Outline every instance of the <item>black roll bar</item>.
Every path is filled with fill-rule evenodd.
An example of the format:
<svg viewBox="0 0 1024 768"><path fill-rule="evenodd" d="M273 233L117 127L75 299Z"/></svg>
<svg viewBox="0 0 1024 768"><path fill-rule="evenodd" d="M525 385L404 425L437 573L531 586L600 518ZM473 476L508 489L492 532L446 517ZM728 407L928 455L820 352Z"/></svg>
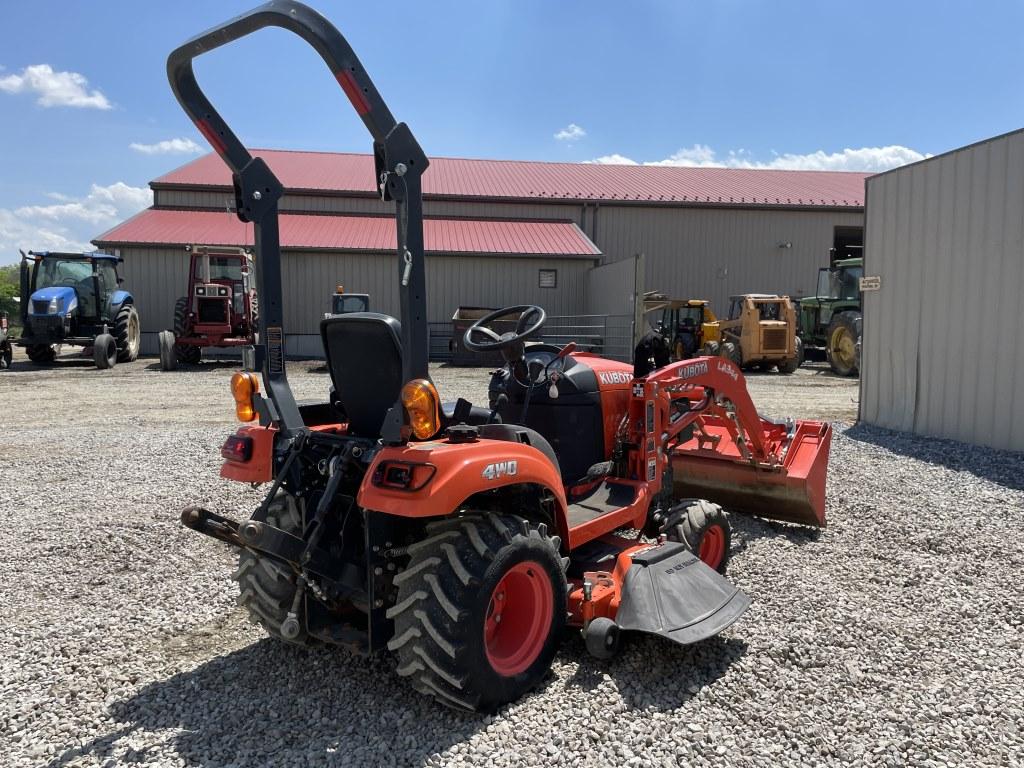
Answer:
<svg viewBox="0 0 1024 768"><path fill-rule="evenodd" d="M329 21L307 5L289 0L273 0L190 39L171 53L167 63L168 76L175 98L232 172L238 218L254 225L255 264L261 308L257 359L267 391L276 409L282 434L289 436L305 428L286 378L278 203L285 189L262 159L253 157L205 96L194 75L192 63L196 57L268 26L289 30L308 42L322 57L372 136L377 186L384 201L395 201L398 232L398 274L400 285L404 380L429 377L423 236L421 176L430 163L406 124L397 122L346 40ZM384 425L382 437L389 442L397 442L401 424L401 403L397 403Z"/></svg>

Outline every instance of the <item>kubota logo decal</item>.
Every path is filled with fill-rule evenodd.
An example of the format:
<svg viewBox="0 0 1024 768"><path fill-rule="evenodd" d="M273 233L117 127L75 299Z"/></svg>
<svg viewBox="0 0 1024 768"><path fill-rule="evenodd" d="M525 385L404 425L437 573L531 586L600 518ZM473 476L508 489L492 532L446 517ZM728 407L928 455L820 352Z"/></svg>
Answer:
<svg viewBox="0 0 1024 768"><path fill-rule="evenodd" d="M679 370L679 376L682 378L689 378L708 374L709 370L707 362L702 360L682 367Z"/></svg>
<svg viewBox="0 0 1024 768"><path fill-rule="evenodd" d="M495 480L505 476L513 476L517 474L517 461L514 460L491 463L485 467L482 473L483 478L490 480Z"/></svg>
<svg viewBox="0 0 1024 768"><path fill-rule="evenodd" d="M611 372L602 372L599 374L599 378L602 384L610 385L613 384L622 384L630 382L633 377L625 372L613 371Z"/></svg>

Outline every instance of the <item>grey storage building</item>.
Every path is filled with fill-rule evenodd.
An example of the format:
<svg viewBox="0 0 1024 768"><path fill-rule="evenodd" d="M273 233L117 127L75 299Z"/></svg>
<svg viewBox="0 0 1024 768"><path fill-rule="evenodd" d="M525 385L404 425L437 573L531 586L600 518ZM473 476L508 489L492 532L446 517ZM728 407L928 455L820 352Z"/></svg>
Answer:
<svg viewBox="0 0 1024 768"><path fill-rule="evenodd" d="M880 290L865 292L860 404L860 420L879 426L1006 449L1024 450L1024 327L1020 302L1024 291L1024 129L871 177L867 182L865 275L880 277Z"/></svg>

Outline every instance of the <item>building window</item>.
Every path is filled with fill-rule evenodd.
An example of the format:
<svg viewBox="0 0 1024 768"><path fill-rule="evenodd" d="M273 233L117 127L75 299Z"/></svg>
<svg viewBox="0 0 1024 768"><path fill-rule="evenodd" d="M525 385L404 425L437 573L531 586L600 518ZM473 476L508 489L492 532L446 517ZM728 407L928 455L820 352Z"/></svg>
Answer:
<svg viewBox="0 0 1024 768"><path fill-rule="evenodd" d="M539 288L557 288L557 270L553 269L539 269Z"/></svg>

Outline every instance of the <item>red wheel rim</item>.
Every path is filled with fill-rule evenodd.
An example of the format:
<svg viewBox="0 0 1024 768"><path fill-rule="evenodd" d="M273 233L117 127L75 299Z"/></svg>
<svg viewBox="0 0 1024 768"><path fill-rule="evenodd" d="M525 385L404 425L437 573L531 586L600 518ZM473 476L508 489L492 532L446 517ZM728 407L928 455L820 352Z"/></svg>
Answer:
<svg viewBox="0 0 1024 768"><path fill-rule="evenodd" d="M699 549L699 558L709 566L717 570L723 558L725 549L725 537L724 532L720 526L714 525L707 529L702 537Z"/></svg>
<svg viewBox="0 0 1024 768"><path fill-rule="evenodd" d="M553 589L547 572L535 561L525 561L515 565L506 572L492 592L484 625L484 636L487 659L494 671L503 676L513 676L527 670L540 654L547 638L554 611Z"/></svg>

